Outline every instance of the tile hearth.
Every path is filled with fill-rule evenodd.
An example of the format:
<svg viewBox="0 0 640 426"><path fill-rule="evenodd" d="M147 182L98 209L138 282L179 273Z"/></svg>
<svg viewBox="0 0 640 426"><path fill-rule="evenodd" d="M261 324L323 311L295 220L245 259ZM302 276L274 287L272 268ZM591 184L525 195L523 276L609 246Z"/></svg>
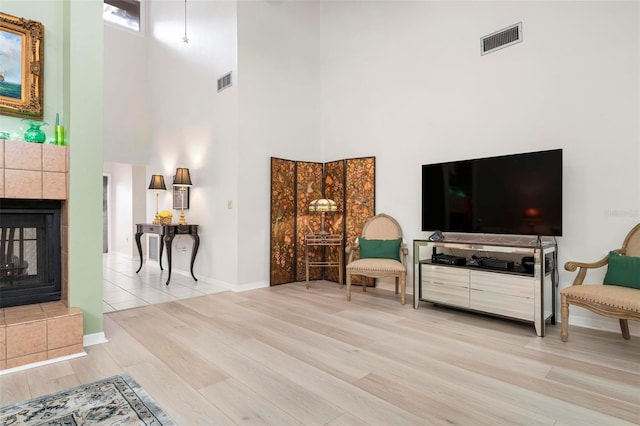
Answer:
<svg viewBox="0 0 640 426"><path fill-rule="evenodd" d="M0 309L0 370L13 368L24 365L53 359L83 352L83 313L79 308L67 307L64 302L58 301L32 305L19 306Z"/></svg>

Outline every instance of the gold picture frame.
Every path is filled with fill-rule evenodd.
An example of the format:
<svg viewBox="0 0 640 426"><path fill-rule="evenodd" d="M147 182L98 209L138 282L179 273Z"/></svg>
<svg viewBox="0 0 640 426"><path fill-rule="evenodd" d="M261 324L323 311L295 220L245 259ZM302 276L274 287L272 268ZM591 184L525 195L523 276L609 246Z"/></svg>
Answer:
<svg viewBox="0 0 640 426"><path fill-rule="evenodd" d="M44 25L40 22L17 17L0 12L0 114L21 117L39 119L43 119L44 33Z"/></svg>

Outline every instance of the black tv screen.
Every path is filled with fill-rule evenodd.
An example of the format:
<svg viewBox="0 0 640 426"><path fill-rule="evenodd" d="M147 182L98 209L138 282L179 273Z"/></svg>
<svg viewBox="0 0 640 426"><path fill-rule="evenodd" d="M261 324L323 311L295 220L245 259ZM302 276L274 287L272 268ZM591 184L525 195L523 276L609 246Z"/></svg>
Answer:
<svg viewBox="0 0 640 426"><path fill-rule="evenodd" d="M430 231L525 235L562 236L562 149L551 150L425 165L422 166L422 231Z"/></svg>

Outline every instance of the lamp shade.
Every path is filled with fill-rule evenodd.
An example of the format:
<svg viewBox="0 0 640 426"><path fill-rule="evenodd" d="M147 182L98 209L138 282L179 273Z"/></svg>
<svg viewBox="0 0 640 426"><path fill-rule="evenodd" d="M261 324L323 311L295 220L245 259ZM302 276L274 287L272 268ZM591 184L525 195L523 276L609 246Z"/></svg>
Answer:
<svg viewBox="0 0 640 426"><path fill-rule="evenodd" d="M151 176L151 180L148 189L159 190L166 190L165 182L164 180L164 176L155 174Z"/></svg>
<svg viewBox="0 0 640 426"><path fill-rule="evenodd" d="M309 205L309 212L334 212L338 210L336 203L332 200L328 199L317 199L312 201Z"/></svg>
<svg viewBox="0 0 640 426"><path fill-rule="evenodd" d="M189 169L187 168L177 168L173 184L175 186L191 186L192 184L190 176Z"/></svg>

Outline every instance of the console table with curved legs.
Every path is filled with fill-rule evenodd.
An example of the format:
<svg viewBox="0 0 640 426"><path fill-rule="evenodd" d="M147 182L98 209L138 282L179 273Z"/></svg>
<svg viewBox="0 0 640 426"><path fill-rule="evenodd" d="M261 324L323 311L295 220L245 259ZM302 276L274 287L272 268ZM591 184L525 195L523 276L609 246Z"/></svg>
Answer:
<svg viewBox="0 0 640 426"><path fill-rule="evenodd" d="M191 275L196 282L197 280L193 272L193 267L195 259L200 243L200 239L197 233L198 225L189 224L185 225L173 224L166 225L156 224L136 224L137 228L135 238L140 258L140 265L136 273L140 271L143 265L143 259L141 243L141 236L145 233L161 235L159 261L161 271L162 269L162 260L163 246L167 247L168 271L168 276L166 286L170 283L172 263L172 244L173 240L176 235L188 235L192 236L193 244L190 265L190 271Z"/></svg>

